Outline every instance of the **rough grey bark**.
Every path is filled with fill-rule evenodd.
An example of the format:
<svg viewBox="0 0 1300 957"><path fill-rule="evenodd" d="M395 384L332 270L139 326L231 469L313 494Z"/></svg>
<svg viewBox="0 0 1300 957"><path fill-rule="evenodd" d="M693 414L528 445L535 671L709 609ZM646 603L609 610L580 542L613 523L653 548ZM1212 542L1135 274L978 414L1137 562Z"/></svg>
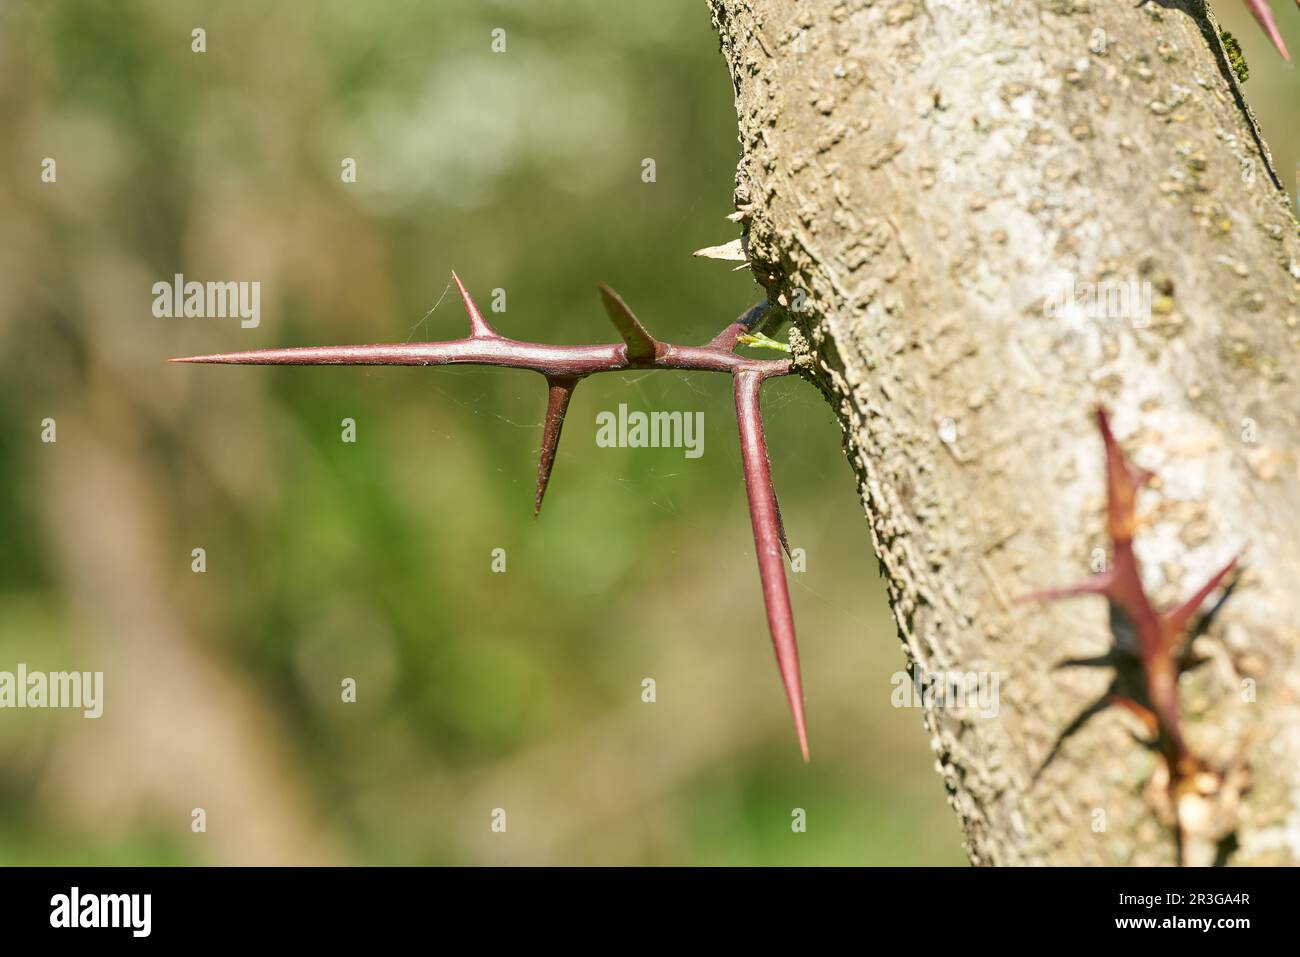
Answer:
<svg viewBox="0 0 1300 957"><path fill-rule="evenodd" d="M1165 606L1185 596L1245 542L1250 545L1246 574L1199 647L1211 661L1184 677L1179 691L1192 750L1220 768L1244 761L1253 783L1240 803L1217 806L1221 860L1249 864L1300 863L1300 393L1296 388L1300 311L1300 239L1295 218L1229 67L1210 13L1195 0L1119 3L1082 0L845 0L711 0L714 19L734 84L742 150L736 189L752 269L773 300L790 307L811 350L810 373L838 411L905 648L924 669L999 673L1000 713L983 719L973 709L929 708L925 723L975 863L1173 863L1176 843L1151 786L1161 772L1131 716L1110 708L1072 737L1036 783L1032 776L1062 730L1108 686L1106 671L1053 669L1062 659L1100 653L1110 644L1105 601L1092 597L1044 607L1013 605L1011 597L1085 577L1103 538L1102 452L1089 408L1103 401L1130 456L1160 477L1141 504L1151 517L1136 540L1151 592ZM1152 283L1151 323L1091 318L1077 310L1044 308L1063 287L1102 281Z"/></svg>

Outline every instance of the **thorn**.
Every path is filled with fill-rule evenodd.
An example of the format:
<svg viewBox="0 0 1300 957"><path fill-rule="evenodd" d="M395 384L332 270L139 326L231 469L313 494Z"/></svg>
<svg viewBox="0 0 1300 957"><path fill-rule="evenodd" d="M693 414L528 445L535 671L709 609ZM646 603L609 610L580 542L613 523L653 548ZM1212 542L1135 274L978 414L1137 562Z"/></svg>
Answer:
<svg viewBox="0 0 1300 957"><path fill-rule="evenodd" d="M517 341L494 332L458 276L451 273L470 319L470 336L448 341L368 345L344 345L256 350L171 358L170 362L275 365L382 365L427 366L459 364L525 369L541 373L548 383L548 401L539 459L534 514L539 515L556 456L564 420L576 384L590 373L626 371L630 362L640 366L725 372L734 376L741 448L764 602L777 661L805 762L809 756L801 679L782 548L790 552L771 479L758 399L763 378L791 374L790 362L738 360L730 351L741 333L773 316L762 301L716 337L712 347L668 346L652 338L619 296L603 283L599 287L603 303L625 345L605 344L572 347Z"/></svg>
<svg viewBox="0 0 1300 957"><path fill-rule="evenodd" d="M659 343L650 335L618 294L601 281L598 286L604 308L627 346L627 357L630 362L650 362L657 356L661 348Z"/></svg>
<svg viewBox="0 0 1300 957"><path fill-rule="evenodd" d="M1159 749L1168 769L1172 788L1189 776L1188 768L1199 764L1189 751L1180 728L1178 678L1186 666L1191 643L1186 641L1186 627L1203 603L1231 572L1241 556L1235 557L1190 598L1169 613L1156 613L1143 587L1141 570L1133 545L1137 491L1152 475L1129 464L1112 432L1105 409L1099 405L1094 409L1106 453L1107 523L1112 545L1112 568L1075 586L1027 596L1016 601L1041 601L1087 594L1103 594L1110 606L1110 619L1114 640L1109 655L1116 670L1116 683L1112 685L1111 700L1136 714L1153 737L1152 746ZM1141 680L1121 656L1137 655ZM1231 584L1202 622L1215 613L1232 589ZM1069 663L1075 665L1104 663L1104 658ZM1177 646L1184 641L1181 653Z"/></svg>
<svg viewBox="0 0 1300 957"><path fill-rule="evenodd" d="M452 277L457 287L469 317L471 326L471 338L501 338L484 317L467 290L455 272L453 270Z"/></svg>
<svg viewBox="0 0 1300 957"><path fill-rule="evenodd" d="M1187 639L1180 662L1185 668L1195 667L1198 663L1209 659L1195 659L1192 654L1192 643L1194 639L1206 633L1219 613L1229 600L1241 581L1241 576L1239 573L1226 582L1218 598L1197 620L1194 628L1189 629Z"/></svg>
<svg viewBox="0 0 1300 957"><path fill-rule="evenodd" d="M1289 61L1290 57L1268 2L1268 0L1245 0L1247 6L1283 59ZM1300 0L1296 3L1300 7Z"/></svg>
<svg viewBox="0 0 1300 957"><path fill-rule="evenodd" d="M534 518L538 518L553 466L568 405L579 380L574 378L547 377L549 391L540 456L538 466L534 513Z"/></svg>
<svg viewBox="0 0 1300 957"><path fill-rule="evenodd" d="M438 360L438 353L447 345L440 343L398 343L400 344L320 346L259 350L170 358L168 362L185 363L264 365L428 365Z"/></svg>
<svg viewBox="0 0 1300 957"><path fill-rule="evenodd" d="M769 311L769 302L765 299L754 305L715 336L706 346L730 352L736 347L739 337L757 327L762 321Z"/></svg>
<svg viewBox="0 0 1300 957"><path fill-rule="evenodd" d="M809 760L802 685L793 617L779 542L781 536L775 495L772 485L762 420L760 400L761 376L754 372L739 372L733 380L743 469L754 537L756 553L769 628L782 681L790 707L804 760Z"/></svg>
<svg viewBox="0 0 1300 957"><path fill-rule="evenodd" d="M693 252L692 256L719 260L741 262L747 262L748 257L744 248L743 239L738 238L724 244L700 249Z"/></svg>
<svg viewBox="0 0 1300 957"><path fill-rule="evenodd" d="M1210 577L1208 581L1189 598L1179 606L1160 615L1169 642L1182 634L1190 621L1207 598L1235 568L1245 553L1243 549Z"/></svg>
<svg viewBox="0 0 1300 957"><path fill-rule="evenodd" d="M1136 496L1140 487L1150 480L1151 476L1144 476L1140 470L1131 469L1110 427L1108 417L1104 407L1099 404L1095 408L1095 413L1104 444L1106 459L1108 530L1113 543L1132 542L1136 528Z"/></svg>

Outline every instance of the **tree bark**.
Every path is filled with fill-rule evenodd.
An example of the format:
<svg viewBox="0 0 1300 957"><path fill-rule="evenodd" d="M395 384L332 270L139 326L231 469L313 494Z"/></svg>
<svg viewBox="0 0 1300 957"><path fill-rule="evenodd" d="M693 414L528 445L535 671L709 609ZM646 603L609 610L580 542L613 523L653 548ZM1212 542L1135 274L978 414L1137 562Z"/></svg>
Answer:
<svg viewBox="0 0 1300 957"><path fill-rule="evenodd" d="M814 380L838 412L903 643L914 667L998 674L1001 705L993 718L970 708L927 708L926 725L972 861L982 864L1173 864L1177 841L1150 788L1161 768L1133 717L1109 708L1068 739L1039 779L1033 777L1063 729L1109 685L1106 669L1055 669L1059 661L1103 653L1111 642L1105 601L1093 597L1045 607L1012 604L1013 596L1083 578L1104 548L1102 448L1089 412L1100 401L1131 458L1159 476L1140 502L1149 519L1136 537L1150 592L1163 608L1185 597L1241 546L1250 544L1245 574L1198 647L1211 661L1183 677L1179 695L1192 751L1216 766L1244 765L1252 782L1241 801L1219 805L1218 860L1239 864L1300 863L1300 405L1295 372L1300 333L1300 230L1229 65L1211 13L1197 0L1125 3L1078 0L844 0L711 0L712 13L735 89L741 151L736 192L751 267L773 301L790 309ZM1080 301L1092 282L1151 283L1151 317L1096 317L1085 301L1060 309L1063 288Z"/></svg>

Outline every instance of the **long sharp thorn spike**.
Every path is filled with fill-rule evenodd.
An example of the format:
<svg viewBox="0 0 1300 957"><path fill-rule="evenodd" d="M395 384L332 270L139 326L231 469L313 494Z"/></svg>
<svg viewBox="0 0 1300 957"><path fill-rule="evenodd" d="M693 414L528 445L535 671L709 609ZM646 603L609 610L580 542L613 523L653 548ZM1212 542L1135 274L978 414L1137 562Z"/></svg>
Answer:
<svg viewBox="0 0 1300 957"><path fill-rule="evenodd" d="M1236 567L1245 551L1235 556L1211 576L1207 582L1183 603L1160 616L1165 626L1166 635L1172 640L1180 636L1206 599Z"/></svg>
<svg viewBox="0 0 1300 957"><path fill-rule="evenodd" d="M692 256L727 261L746 262L748 259L744 239L738 238L719 245L704 248L693 251Z"/></svg>
<svg viewBox="0 0 1300 957"><path fill-rule="evenodd" d="M1285 60L1290 60L1289 53L1283 40L1270 6L1267 0L1245 0L1247 6L1274 46ZM1300 0L1296 2L1300 6Z"/></svg>
<svg viewBox="0 0 1300 957"><path fill-rule="evenodd" d="M1150 480L1150 475L1130 467L1110 427L1108 416L1104 408L1099 404L1095 409L1098 426L1102 436L1106 459L1107 510L1108 530L1113 543L1132 542L1136 529L1136 497L1141 486Z"/></svg>
<svg viewBox="0 0 1300 957"><path fill-rule="evenodd" d="M439 352L446 350L446 343L401 343L395 344L322 346L259 350L172 358L167 361L178 363L276 365L427 365L439 361Z"/></svg>
<svg viewBox="0 0 1300 957"><path fill-rule="evenodd" d="M708 347L729 351L734 350L741 335L751 331L760 324L769 309L768 301L764 299L753 306L720 332L708 343Z"/></svg>
<svg viewBox="0 0 1300 957"><path fill-rule="evenodd" d="M467 290L455 272L453 270L452 277L454 282L457 287L470 320L472 338L500 338L499 334L493 329L484 317Z"/></svg>
<svg viewBox="0 0 1300 957"><path fill-rule="evenodd" d="M538 468L535 498L534 517L538 517L548 484L569 402L579 380L575 378L548 377L548 401Z"/></svg>
<svg viewBox="0 0 1300 957"><path fill-rule="evenodd" d="M775 494L773 490L760 407L761 375L755 372L739 372L733 380L743 468L765 608L779 670L791 711L804 760L809 760L809 754L802 687L795 630L784 566L780 552L780 536Z"/></svg>
<svg viewBox="0 0 1300 957"><path fill-rule="evenodd" d="M604 308L627 346L627 355L630 362L645 362L652 361L661 349L660 345L647 331L618 294L601 281L598 286Z"/></svg>

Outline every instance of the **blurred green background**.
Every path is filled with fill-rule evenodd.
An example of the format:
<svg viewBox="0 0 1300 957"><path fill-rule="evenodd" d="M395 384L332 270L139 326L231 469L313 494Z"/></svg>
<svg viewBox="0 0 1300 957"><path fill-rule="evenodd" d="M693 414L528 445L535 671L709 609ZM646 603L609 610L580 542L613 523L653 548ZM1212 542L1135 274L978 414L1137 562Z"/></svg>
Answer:
<svg viewBox="0 0 1300 957"><path fill-rule="evenodd" d="M0 357L0 669L104 670L105 714L0 711L0 863L339 863L962 864L965 860L918 712L890 708L890 675L905 666L833 414L805 382L771 382L764 398L775 481L792 544L807 550L807 571L793 576L814 762L801 763L765 628L726 377L664 373L598 376L577 390L542 519L531 520L532 487L545 393L539 377L500 369L224 368L167 365L167 356L275 346L459 338L467 322L447 283L454 267L485 309L502 288L507 311L489 317L505 335L554 343L610 340L593 283L611 282L661 339L699 343L762 295L749 275L689 254L737 235L728 214L737 151L730 83L703 2L173 3L10 3L0 6ZM1288 182L1296 161L1295 72L1270 53L1234 3L1220 13L1247 48L1251 94ZM595 414L619 406L704 412L705 454L595 447ZM180 272L191 280L260 280L262 323L153 317L151 284ZM1300 50L1295 11L1278 10L1289 40ZM38 441L44 417L57 419L58 444ZM57 184L39 182L42 158L57 159ZM357 160L358 182L340 182L341 158ZM359 682L355 705L339 700L343 677ZM207 29L207 53L190 52L193 27ZM356 419L357 443L340 441L342 418ZM507 833L489 830L493 808L507 810ZM190 571L194 547L207 549L207 573ZM792 809L806 809L807 833L791 832ZM644 677L657 680L657 702L640 701ZM490 571L494 548L506 549L507 572ZM206 810L207 832L191 832L194 807ZM491 52L492 29L505 29L506 53ZM656 160L656 182L642 182L642 159Z"/></svg>

